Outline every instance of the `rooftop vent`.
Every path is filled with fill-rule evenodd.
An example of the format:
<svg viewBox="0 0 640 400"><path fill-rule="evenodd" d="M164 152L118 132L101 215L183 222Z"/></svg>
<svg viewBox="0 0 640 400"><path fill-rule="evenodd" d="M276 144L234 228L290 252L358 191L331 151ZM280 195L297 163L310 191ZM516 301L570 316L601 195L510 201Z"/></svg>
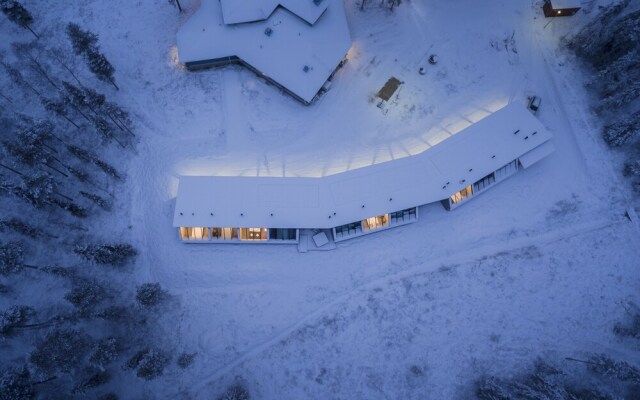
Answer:
<svg viewBox="0 0 640 400"><path fill-rule="evenodd" d="M322 0L313 0L313 3L317 6L318 6L324 1Z"/></svg>
<svg viewBox="0 0 640 400"><path fill-rule="evenodd" d="M303 71L306 73L309 72L310 68L308 65L306 65L303 67Z"/></svg>
<svg viewBox="0 0 640 400"><path fill-rule="evenodd" d="M265 35L270 37L272 35L273 31L270 27L267 27L264 32Z"/></svg>

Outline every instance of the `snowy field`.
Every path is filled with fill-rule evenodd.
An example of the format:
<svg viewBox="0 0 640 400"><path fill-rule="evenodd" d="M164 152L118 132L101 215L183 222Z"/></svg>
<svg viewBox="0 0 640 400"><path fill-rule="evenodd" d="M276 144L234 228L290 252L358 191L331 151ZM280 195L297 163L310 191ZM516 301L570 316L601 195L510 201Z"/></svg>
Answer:
<svg viewBox="0 0 640 400"><path fill-rule="evenodd" d="M626 354L610 329L624 312L619 303L640 300L638 228L624 217L630 196L621 184L588 107L579 71L557 46L560 38L588 16L584 14L546 24L539 4L526 1L500 2L406 0L392 13L371 2L363 12L353 0L345 4L353 42L345 67L339 71L329 92L309 108L297 103L240 66L192 73L178 65L175 32L199 8L198 0L183 0L184 15L162 1L78 1L75 7L52 5L51 1L31 0L29 5L52 33L63 29L59 21L75 21L99 34L102 49L113 62L121 89L116 95L138 120L139 143L121 196L124 219L106 228L133 241L140 251L132 280L161 282L177 299L173 311L157 317L157 337L176 352L198 352L194 365L185 371L170 367L160 379L147 383L132 377L129 390L144 398L213 398L232 382L242 381L255 399L442 399L471 397L471 382L483 373L509 375L541 356L556 360L590 351L605 351L639 364L638 353ZM539 118L554 135L556 153L451 213L436 204L420 208L419 222L339 244L337 251L298 254L295 246L182 245L171 225L178 175L233 175L320 176L417 153L510 102L524 103L531 93L543 98ZM393 75L404 82L397 101L385 115L370 98ZM431 53L439 55L437 66L426 63Z"/></svg>

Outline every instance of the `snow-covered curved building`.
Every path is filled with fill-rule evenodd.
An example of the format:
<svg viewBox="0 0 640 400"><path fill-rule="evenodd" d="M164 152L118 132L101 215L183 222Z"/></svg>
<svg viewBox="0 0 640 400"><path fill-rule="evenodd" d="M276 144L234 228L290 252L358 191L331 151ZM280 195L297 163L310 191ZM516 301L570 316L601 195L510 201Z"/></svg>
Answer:
<svg viewBox="0 0 640 400"><path fill-rule="evenodd" d="M419 154L322 177L262 177L180 176L173 224L182 241L196 243L297 243L303 231L324 235L317 244L344 240L416 221L418 217L418 206L440 201L449 210L463 204L501 181L534 164L554 151L551 141L552 136L536 117L520 104L510 104Z"/></svg>
<svg viewBox="0 0 640 400"><path fill-rule="evenodd" d="M342 64L351 45L351 40L342 0L202 0L200 8L177 33L178 59L190 69L197 69L234 63L242 64L306 105L310 103Z"/></svg>

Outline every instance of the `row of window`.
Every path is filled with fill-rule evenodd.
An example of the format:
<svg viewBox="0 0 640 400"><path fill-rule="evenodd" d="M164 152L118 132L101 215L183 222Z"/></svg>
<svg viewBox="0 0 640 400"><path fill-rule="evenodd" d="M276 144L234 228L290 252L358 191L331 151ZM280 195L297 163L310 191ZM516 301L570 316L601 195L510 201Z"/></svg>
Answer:
<svg viewBox="0 0 640 400"><path fill-rule="evenodd" d="M416 207L412 208L368 218L364 220L342 225L335 228L336 240L347 236L351 236L401 223L408 222L417 218Z"/></svg>
<svg viewBox="0 0 640 400"><path fill-rule="evenodd" d="M275 240L284 240L293 241L297 240L297 229L281 228L241 228L201 227L179 227L180 238L183 240L239 240L252 241Z"/></svg>
<svg viewBox="0 0 640 400"><path fill-rule="evenodd" d="M499 181L517 172L518 167L517 160L515 160L470 185L457 192L450 197L450 204L456 204L491 186L497 181Z"/></svg>

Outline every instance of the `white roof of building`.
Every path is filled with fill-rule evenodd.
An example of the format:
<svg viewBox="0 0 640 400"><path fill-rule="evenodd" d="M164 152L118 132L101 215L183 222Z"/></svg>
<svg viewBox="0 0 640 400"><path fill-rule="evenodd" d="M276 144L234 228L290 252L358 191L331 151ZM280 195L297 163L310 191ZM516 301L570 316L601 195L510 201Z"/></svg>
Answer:
<svg viewBox="0 0 640 400"><path fill-rule="evenodd" d="M240 177L184 176L180 177L173 226L216 227L329 228L394 211L442 200L514 160L544 145L545 150L529 157L529 165L552 151L551 135L531 113L520 105L509 105L420 154L323 177L306 178L292 177Z"/></svg>
<svg viewBox="0 0 640 400"><path fill-rule="evenodd" d="M551 0L552 5L554 9L576 8L581 8L581 0Z"/></svg>
<svg viewBox="0 0 640 400"><path fill-rule="evenodd" d="M233 24L258 21L268 19L277 7L281 6L304 20L310 24L314 24L327 8L328 2L327 0L245 0L220 0L223 19L225 24Z"/></svg>
<svg viewBox="0 0 640 400"><path fill-rule="evenodd" d="M222 15L222 5L230 1L202 0L201 7L177 33L177 43L180 62L187 63L236 56L307 102L312 100L346 54L351 45L351 41L344 8L341 0L323 0L322 4L325 10L312 26L298 15L310 16L304 11L309 7L306 0L291 0L278 2L296 10L297 15L281 7L276 8L269 18L259 22L230 25L225 24ZM268 2L249 1L248 3L263 4ZM270 35L266 34L269 27ZM246 3L235 0L240 4Z"/></svg>

